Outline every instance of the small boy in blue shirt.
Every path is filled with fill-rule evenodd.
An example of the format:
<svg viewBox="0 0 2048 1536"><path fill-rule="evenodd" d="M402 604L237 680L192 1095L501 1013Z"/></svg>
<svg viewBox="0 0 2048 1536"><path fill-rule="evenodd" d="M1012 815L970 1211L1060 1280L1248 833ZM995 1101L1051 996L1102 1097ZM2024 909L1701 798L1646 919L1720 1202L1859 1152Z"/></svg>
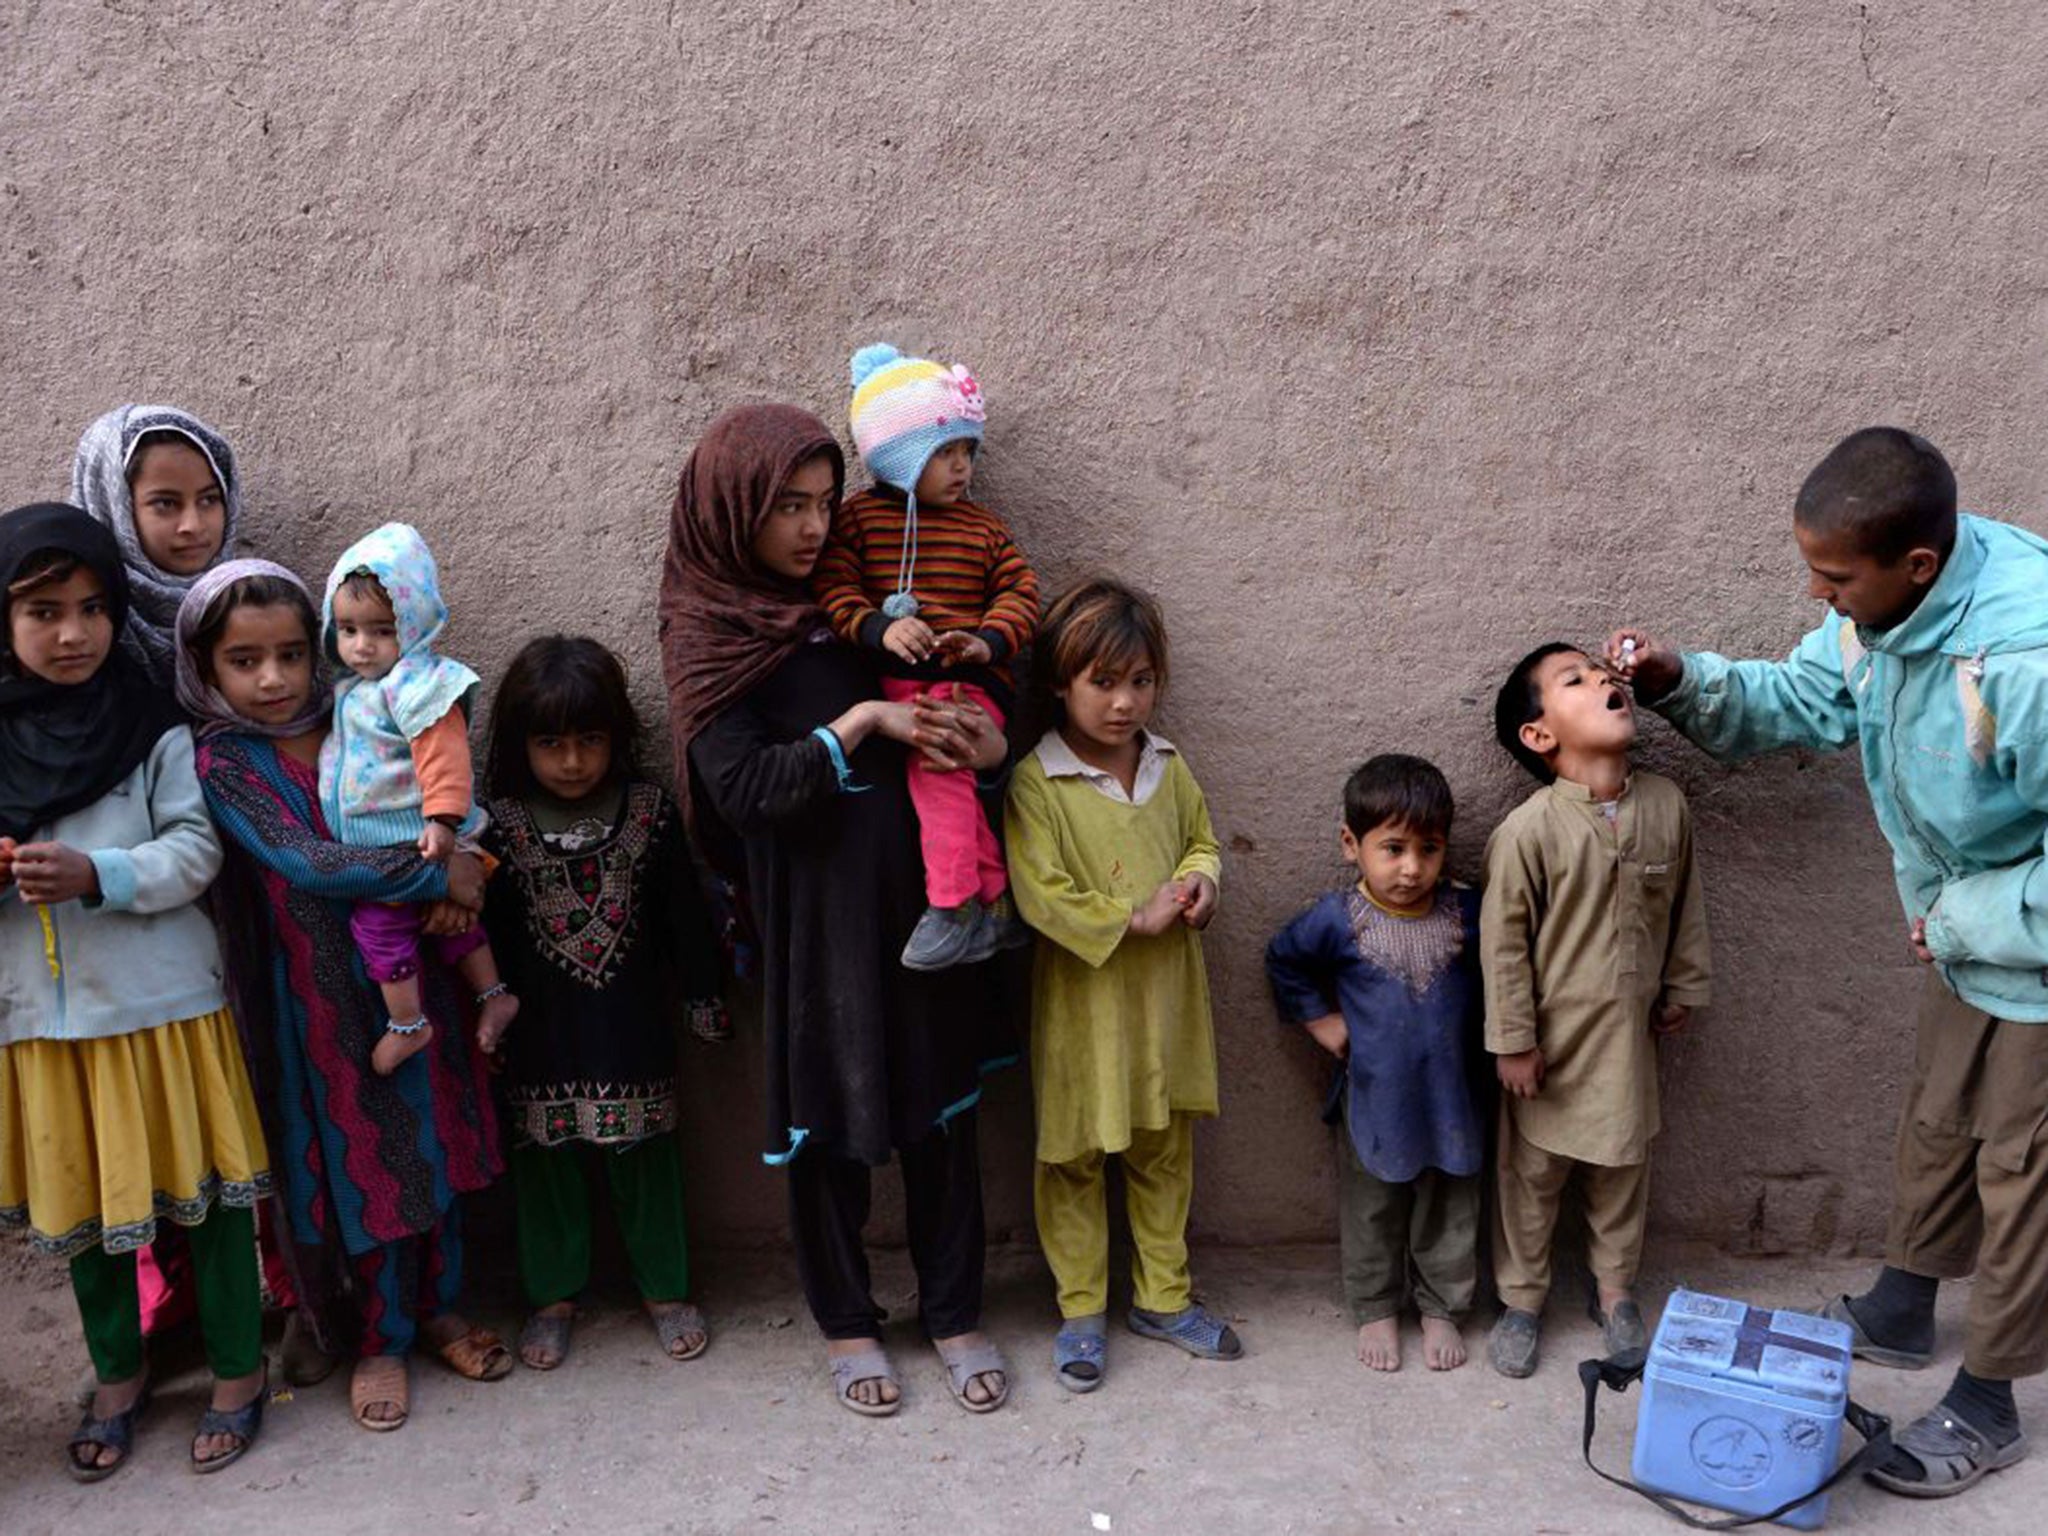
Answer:
<svg viewBox="0 0 2048 1536"><path fill-rule="evenodd" d="M1454 799L1440 770L1420 758L1390 753L1370 759L1345 784L1341 847L1358 880L1320 898L1271 940L1265 959L1279 1012L1342 1061L1324 1117L1339 1126L1340 1239L1346 1301L1358 1330L1357 1357L1369 1368L1390 1372L1400 1366L1399 1314L1411 1301L1420 1317L1425 1361L1432 1370L1453 1370L1468 1358L1458 1324L1474 1299L1483 1128L1473 1086L1482 995L1476 956L1478 894L1442 877Z"/></svg>

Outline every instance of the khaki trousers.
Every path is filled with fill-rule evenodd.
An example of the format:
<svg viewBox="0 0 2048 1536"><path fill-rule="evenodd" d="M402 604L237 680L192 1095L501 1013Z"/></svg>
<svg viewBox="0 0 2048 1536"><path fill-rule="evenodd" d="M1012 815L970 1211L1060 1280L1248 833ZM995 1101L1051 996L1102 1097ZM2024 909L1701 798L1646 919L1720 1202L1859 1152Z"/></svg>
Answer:
<svg viewBox="0 0 2048 1536"><path fill-rule="evenodd" d="M1634 1284L1642 1252L1648 1197L1648 1162L1612 1167L1586 1163L1545 1150L1518 1135L1505 1100L1501 1109L1494 1230L1496 1285L1504 1306L1540 1314L1552 1279L1552 1238L1566 1185L1577 1182L1585 1212L1588 1262L1597 1283L1624 1289Z"/></svg>
<svg viewBox="0 0 2048 1536"><path fill-rule="evenodd" d="M1174 1314L1189 1305L1190 1283L1185 1232L1191 1198L1193 1170L1193 1118L1175 1113L1162 1131L1133 1128L1131 1145L1120 1153L1133 1249L1134 1302L1142 1310ZM1107 1311L1109 1238L1106 1198L1106 1154L1097 1150L1067 1163L1035 1165L1035 1209L1041 1244L1056 1281L1063 1318L1097 1315Z"/></svg>
<svg viewBox="0 0 2048 1536"><path fill-rule="evenodd" d="M2002 1020L1967 1005L1934 974L1930 975L1918 1016L1915 1068L1899 1127L1886 1262L1896 1268L1935 1279L1977 1275L1969 1297L1964 1362L1971 1374L1995 1380L2039 1374L2048 1364L2048 1025Z"/></svg>

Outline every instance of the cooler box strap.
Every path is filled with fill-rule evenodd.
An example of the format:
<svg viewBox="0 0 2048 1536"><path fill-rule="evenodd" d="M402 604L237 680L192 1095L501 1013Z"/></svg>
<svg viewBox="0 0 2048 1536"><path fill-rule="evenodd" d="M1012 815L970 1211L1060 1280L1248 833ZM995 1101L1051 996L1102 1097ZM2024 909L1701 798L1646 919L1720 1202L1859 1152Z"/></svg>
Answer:
<svg viewBox="0 0 2048 1536"><path fill-rule="evenodd" d="M1590 1452L1595 1431L1599 1389L1603 1384L1620 1394L1641 1377L1646 1363L1640 1358L1624 1363L1608 1358L1584 1360L1577 1369L1584 1389L1582 1452L1587 1466L1602 1478L1617 1486L1635 1492L1694 1529L1719 1531L1776 1521L1850 1477L1878 1464L1892 1451L1891 1421L1851 1400L1846 1405L1844 1419L1865 1441L1861 1449L1816 1487L1762 1514L1707 1519L1693 1514L1670 1497L1642 1488L1628 1479L1607 1472L1594 1462Z"/></svg>

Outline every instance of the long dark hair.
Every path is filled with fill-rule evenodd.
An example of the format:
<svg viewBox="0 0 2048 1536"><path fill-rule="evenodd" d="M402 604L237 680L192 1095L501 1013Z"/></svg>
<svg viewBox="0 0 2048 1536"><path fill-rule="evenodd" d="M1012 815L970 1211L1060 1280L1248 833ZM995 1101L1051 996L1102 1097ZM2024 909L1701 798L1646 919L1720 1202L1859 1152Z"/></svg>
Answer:
<svg viewBox="0 0 2048 1536"><path fill-rule="evenodd" d="M616 783L636 771L642 727L630 697L623 666L615 654L594 638L556 634L532 639L513 657L494 695L485 774L490 795L520 799L539 792L527 758L527 741L533 736L604 730L612 738L608 783Z"/></svg>

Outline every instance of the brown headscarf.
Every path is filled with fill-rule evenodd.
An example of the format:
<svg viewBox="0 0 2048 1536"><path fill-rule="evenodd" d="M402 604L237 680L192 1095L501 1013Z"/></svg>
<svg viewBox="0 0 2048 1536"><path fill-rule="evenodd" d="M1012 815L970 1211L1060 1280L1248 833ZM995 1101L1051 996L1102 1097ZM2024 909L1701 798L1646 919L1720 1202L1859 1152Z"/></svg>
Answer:
<svg viewBox="0 0 2048 1536"><path fill-rule="evenodd" d="M829 455L838 491L845 485L844 457L831 431L815 415L792 405L749 405L727 410L707 427L683 469L674 505L659 605L659 636L668 691L678 799L686 818L695 823L687 754L693 738L719 713L757 687L801 644L826 622L807 587L762 569L751 548L777 494L797 467L819 452Z"/></svg>

